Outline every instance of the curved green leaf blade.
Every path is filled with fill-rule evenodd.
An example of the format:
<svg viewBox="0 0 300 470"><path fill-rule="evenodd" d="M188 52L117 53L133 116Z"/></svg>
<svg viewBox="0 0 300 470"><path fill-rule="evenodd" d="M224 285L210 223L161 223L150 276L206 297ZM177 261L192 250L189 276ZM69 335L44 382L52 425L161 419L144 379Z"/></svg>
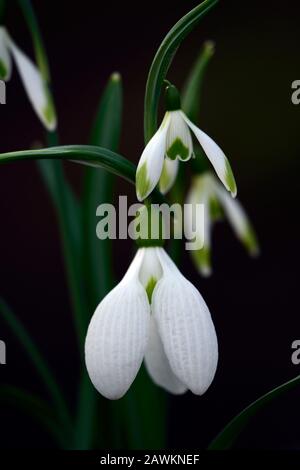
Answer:
<svg viewBox="0 0 300 470"><path fill-rule="evenodd" d="M250 420L259 410L263 408L269 403L278 397L299 385L300 385L300 375L295 378L275 388L257 399L231 420L226 426L212 442L209 447L210 450L225 450L231 448L234 443Z"/></svg>
<svg viewBox="0 0 300 470"><path fill-rule="evenodd" d="M59 160L69 160L86 165L104 169L122 178L135 185L135 180L136 166L128 160L117 153L101 147L85 145L68 145L66 146L60 146L41 149L19 151L4 153L0 154L0 165L6 163L17 161L36 160L50 159ZM160 202L166 202L166 200L156 189L152 194L154 199Z"/></svg>
<svg viewBox="0 0 300 470"><path fill-rule="evenodd" d="M63 396L52 373L33 340L31 338L27 331L15 314L8 306L4 300L0 298L0 314L1 316L11 329L22 345L34 365L42 380L53 402L57 409L58 414L62 422L71 429L71 421L67 407Z"/></svg>
<svg viewBox="0 0 300 470"><path fill-rule="evenodd" d="M66 430L62 428L60 423L56 422L55 418L51 409L42 399L24 390L21 390L13 386L5 385L0 387L0 402L13 405L15 407L17 407L32 418L35 418L53 437L62 449L66 449L69 448L68 441L70 436L66 434Z"/></svg>
<svg viewBox="0 0 300 470"><path fill-rule="evenodd" d="M108 239L101 241L97 239L95 230L96 224L96 209L100 203L112 203L114 176L103 169L87 168L84 177L82 212L82 233L83 273L85 279L90 315L94 312L96 306L113 285L112 260L112 242ZM90 141L91 145L103 146L112 150L118 149L121 132L122 110L122 84L120 75L114 72L111 76L101 97L94 125L92 131ZM93 424L96 418L95 414L96 402L104 403L100 396L96 397L96 392L92 385L84 366L80 385L75 440L76 449L90 449L92 445ZM105 431L102 420L99 424L98 438L103 439Z"/></svg>
<svg viewBox="0 0 300 470"><path fill-rule="evenodd" d="M183 110L192 122L197 123L199 122L200 113L201 91L203 81L207 66L213 56L214 52L214 43L211 41L206 41L203 46L198 58L193 66L189 75L187 79L181 96L182 100L182 108Z"/></svg>
<svg viewBox="0 0 300 470"><path fill-rule="evenodd" d="M37 64L43 77L46 82L50 82L50 75L49 66L46 53L39 26L35 13L30 0L18 0L21 9L29 30L31 34L33 42Z"/></svg>
<svg viewBox="0 0 300 470"><path fill-rule="evenodd" d="M162 42L153 60L148 76L146 87L144 108L144 126L145 142L148 142L157 129L157 113L162 84L178 47L188 34L197 24L204 15L216 4L218 0L206 0L200 4L179 20L169 32Z"/></svg>

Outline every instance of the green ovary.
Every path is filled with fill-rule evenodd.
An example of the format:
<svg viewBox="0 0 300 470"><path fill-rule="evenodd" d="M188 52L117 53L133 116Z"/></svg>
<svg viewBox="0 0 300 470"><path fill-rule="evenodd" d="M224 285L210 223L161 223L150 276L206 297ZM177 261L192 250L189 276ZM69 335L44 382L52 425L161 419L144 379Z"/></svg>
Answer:
<svg viewBox="0 0 300 470"><path fill-rule="evenodd" d="M183 160L187 160L189 157L189 148L185 146L180 138L176 138L173 142L171 146L167 149L167 155L170 159L174 160L177 158L179 158Z"/></svg>

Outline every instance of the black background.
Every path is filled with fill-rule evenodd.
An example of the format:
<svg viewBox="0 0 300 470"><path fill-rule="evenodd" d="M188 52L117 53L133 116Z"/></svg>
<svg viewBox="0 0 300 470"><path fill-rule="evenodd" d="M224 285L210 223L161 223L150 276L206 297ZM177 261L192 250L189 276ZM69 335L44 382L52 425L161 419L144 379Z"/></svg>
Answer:
<svg viewBox="0 0 300 470"><path fill-rule="evenodd" d="M180 49L168 75L173 82L181 85L204 40L213 39L216 43L216 54L209 67L203 92L201 127L219 142L231 161L238 182L238 196L250 214L258 233L262 250L261 257L255 261L249 259L225 223L215 228L213 241L214 275L210 280L200 279L186 254L182 271L201 291L211 310L219 338L220 358L216 379L206 395L200 398L190 394L169 400L169 447L203 449L230 418L263 393L298 374L300 368L291 364L291 342L300 338L298 265L299 261L299 134L300 108L291 103L291 82L299 78L300 9L299 2L252 1L248 2L222 0L205 18ZM136 163L143 148L143 96L147 72L156 49L169 28L198 2L186 1L140 2L101 2L87 0L83 2L63 1L34 1L49 55L59 119L59 131L63 143L86 143L100 94L110 73L116 70L122 73L124 88L124 121L121 152ZM55 215L34 162L1 165L0 178L1 243L0 248L0 292L30 331L55 371L57 378L64 388L70 403L74 403L78 368L78 358ZM298 390L275 402L253 420L236 446L250 448L299 448L299 399ZM16 72L7 86L7 104L0 108L1 130L1 151L26 148L43 139L42 129L27 101L18 76ZM53 443L28 416L24 416L14 408L0 405L0 447L53 447ZM0 338L7 343L7 366L0 366L0 382L18 385L48 398L24 352L5 324L0 321ZM7 21L11 35L22 48L32 55L31 41L18 9L10 6ZM131 242L120 241L115 244L118 274L122 275L131 258ZM64 166L79 195L82 169L70 163ZM129 195L134 201L134 188L118 180L117 193Z"/></svg>

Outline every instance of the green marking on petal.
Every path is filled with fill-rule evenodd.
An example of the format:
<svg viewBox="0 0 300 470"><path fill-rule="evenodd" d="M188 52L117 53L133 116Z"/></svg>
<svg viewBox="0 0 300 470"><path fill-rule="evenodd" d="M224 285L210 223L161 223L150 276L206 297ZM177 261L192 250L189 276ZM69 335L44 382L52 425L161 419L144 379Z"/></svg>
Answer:
<svg viewBox="0 0 300 470"><path fill-rule="evenodd" d="M136 174L136 191L139 199L142 200L146 197L149 191L150 187L150 181L148 177L147 166L146 162L144 162L138 170Z"/></svg>
<svg viewBox="0 0 300 470"><path fill-rule="evenodd" d="M245 232L244 236L242 237L242 241L250 255L253 256L257 256L259 253L259 246L257 238L255 232L253 228L249 223L247 229Z"/></svg>
<svg viewBox="0 0 300 470"><path fill-rule="evenodd" d="M56 122L56 114L54 105L51 94L50 93L46 85L44 89L47 101L47 103L43 110L44 111L42 111L46 121L50 126L55 122Z"/></svg>
<svg viewBox="0 0 300 470"><path fill-rule="evenodd" d="M0 79L5 79L8 75L8 70L5 63L0 58Z"/></svg>
<svg viewBox="0 0 300 470"><path fill-rule="evenodd" d="M165 163L164 163L162 171L159 182L159 190L163 193L164 193L166 188L169 186L170 180L170 176L167 170L167 167Z"/></svg>
<svg viewBox="0 0 300 470"><path fill-rule="evenodd" d="M176 138L173 142L171 146L167 149L167 155L170 159L174 160L177 158L179 158L183 160L187 160L189 157L189 148L185 146L180 138Z"/></svg>
<svg viewBox="0 0 300 470"><path fill-rule="evenodd" d="M151 276L149 280L148 281L146 288L146 291L148 298L150 305L152 300L152 296L156 283L157 283L157 279L152 276Z"/></svg>
<svg viewBox="0 0 300 470"><path fill-rule="evenodd" d="M223 218L224 214L224 212L218 200L215 196L211 196L209 200L209 209L210 215L212 222L218 221L219 220Z"/></svg>
<svg viewBox="0 0 300 470"><path fill-rule="evenodd" d="M235 180L229 161L226 158L225 180L227 186L231 193L233 197L236 197L237 192L237 188Z"/></svg>
<svg viewBox="0 0 300 470"><path fill-rule="evenodd" d="M197 270L199 270L202 275L207 276L211 275L211 252L210 248L206 247L201 248L203 249L197 250L192 250L191 252L192 258L196 266Z"/></svg>

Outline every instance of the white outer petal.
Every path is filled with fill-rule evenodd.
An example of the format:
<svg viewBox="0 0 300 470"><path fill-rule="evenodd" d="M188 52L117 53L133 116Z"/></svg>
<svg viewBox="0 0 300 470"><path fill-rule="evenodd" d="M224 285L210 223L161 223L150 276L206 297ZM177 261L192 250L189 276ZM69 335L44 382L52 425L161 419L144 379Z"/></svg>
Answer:
<svg viewBox="0 0 300 470"><path fill-rule="evenodd" d="M176 139L181 140L185 147L187 147L189 152L187 158L183 159L179 156L177 156L180 160L187 161L192 157L193 153L193 146L191 134L188 126L183 118L181 111L170 111L170 123L167 135L166 144L166 152L170 148Z"/></svg>
<svg viewBox="0 0 300 470"><path fill-rule="evenodd" d="M161 177L159 183L159 189L162 194L165 194L170 190L174 183L176 179L178 171L179 165L179 161L178 159L174 160L172 160L167 157L164 160L164 162ZM168 180L166 185L165 183L164 185L166 176ZM162 178L163 174L165 176Z"/></svg>
<svg viewBox="0 0 300 470"><path fill-rule="evenodd" d="M231 170L230 165L228 160L221 148L206 134L191 122L183 112L181 112L183 118L193 132L214 168L218 176L226 188L227 190L231 192L233 197L237 196L236 195L236 187L233 175L232 176L231 184L230 186L228 180Z"/></svg>
<svg viewBox="0 0 300 470"><path fill-rule="evenodd" d="M150 326L150 332L148 345L145 356L145 363L147 371L155 384L163 388L173 394L182 394L187 391L187 387L177 379L171 368L165 353L162 342L159 335L155 319L151 315Z"/></svg>
<svg viewBox="0 0 300 470"><path fill-rule="evenodd" d="M85 357L87 369L91 380L97 390L108 399L119 399L126 393L137 374L143 359L146 350L149 332L150 308L145 290L137 278L142 258L142 253L138 252L133 262L122 281L104 298L97 308L91 320L88 330L85 345Z"/></svg>
<svg viewBox="0 0 300 470"><path fill-rule="evenodd" d="M9 37L9 46L17 67L26 92L31 103L36 113L46 128L50 131L56 129L56 119L55 117L49 122L45 115L49 101L49 97L47 94L47 85L43 79L39 70L36 66L19 48Z"/></svg>
<svg viewBox="0 0 300 470"><path fill-rule="evenodd" d="M188 387L193 393L201 395L208 389L215 375L218 359L218 349L216 333L208 308L202 297L195 287L186 279L182 275L163 249L157 248L159 258L161 262L164 274L162 278L157 284L154 290L152 300L152 311L157 322L160 336L171 367L178 379Z"/></svg>
<svg viewBox="0 0 300 470"><path fill-rule="evenodd" d="M163 166L166 147L166 138L169 125L170 121L170 114L167 112L161 125L157 131L147 144L143 152L139 161L136 175L139 171L141 169L142 165L146 163L147 174L147 178L150 184L148 189L145 193L141 194L139 189L138 184L136 185L137 195L138 200L141 201L145 199L153 190L158 183L161 175Z"/></svg>

